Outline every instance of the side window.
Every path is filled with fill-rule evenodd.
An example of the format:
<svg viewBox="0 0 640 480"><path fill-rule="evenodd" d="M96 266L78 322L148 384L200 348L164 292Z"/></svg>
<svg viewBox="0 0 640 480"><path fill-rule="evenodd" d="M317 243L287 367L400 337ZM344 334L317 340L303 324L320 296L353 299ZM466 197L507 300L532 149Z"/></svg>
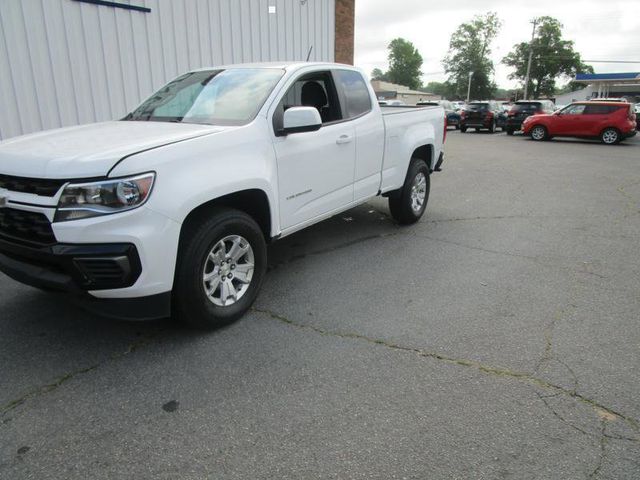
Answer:
<svg viewBox="0 0 640 480"><path fill-rule="evenodd" d="M350 70L334 70L337 83L343 93L344 103L344 109L346 118L354 118L370 111L371 109L371 100L369 91L363 78L358 72Z"/></svg>
<svg viewBox="0 0 640 480"><path fill-rule="evenodd" d="M282 120L284 112L291 107L302 106L314 107L319 111L323 124L334 122L342 119L342 115L336 90L330 72L326 71L321 71L303 75L294 82L287 91L278 105L274 114L273 121L274 129L276 132L282 128Z"/></svg>
<svg viewBox="0 0 640 480"><path fill-rule="evenodd" d="M606 115L614 112L619 107L607 105L587 105L584 111L584 115L585 114Z"/></svg>
<svg viewBox="0 0 640 480"><path fill-rule="evenodd" d="M572 105L566 108L562 111L563 114L574 115L579 115L583 113L585 109L586 105L582 104L575 104L577 105Z"/></svg>

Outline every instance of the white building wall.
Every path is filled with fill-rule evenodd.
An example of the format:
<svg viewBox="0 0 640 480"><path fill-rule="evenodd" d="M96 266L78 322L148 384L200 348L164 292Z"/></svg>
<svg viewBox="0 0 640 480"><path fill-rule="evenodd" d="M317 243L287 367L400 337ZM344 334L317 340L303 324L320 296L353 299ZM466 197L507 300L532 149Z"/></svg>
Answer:
<svg viewBox="0 0 640 480"><path fill-rule="evenodd" d="M151 8L149 13L69 0L0 0L0 139L44 129L120 118L169 80L191 69L224 64L260 61L289 61L306 59L309 48L313 46L310 61L334 61L335 0L115 0L124 3Z"/></svg>
<svg viewBox="0 0 640 480"><path fill-rule="evenodd" d="M555 96L555 105L567 105L575 101L581 101L588 100L592 98L593 89L591 85L587 85L585 88L564 94L560 94Z"/></svg>

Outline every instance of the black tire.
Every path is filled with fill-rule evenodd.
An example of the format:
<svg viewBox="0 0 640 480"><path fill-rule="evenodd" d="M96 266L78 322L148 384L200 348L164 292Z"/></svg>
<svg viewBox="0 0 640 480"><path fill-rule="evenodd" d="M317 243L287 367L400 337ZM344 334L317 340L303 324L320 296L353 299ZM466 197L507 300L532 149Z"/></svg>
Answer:
<svg viewBox="0 0 640 480"><path fill-rule="evenodd" d="M465 126L461 126L460 129L461 133L466 133L467 129L467 127Z"/></svg>
<svg viewBox="0 0 640 480"><path fill-rule="evenodd" d="M455 125L455 129L458 130L460 129L460 126L459 125Z"/></svg>
<svg viewBox="0 0 640 480"><path fill-rule="evenodd" d="M235 209L215 209L207 217L197 219L186 226L181 238L175 275L172 304L174 316L180 321L194 327L208 329L221 327L238 319L250 308L257 296L266 272L267 262L266 243L260 227L249 215ZM203 277L208 265L220 272L221 267L209 260L209 254L220 241L228 236L238 236L247 241L252 250L254 267L247 288L234 303L225 306L215 304L205 292L205 281ZM229 277L229 282L233 285L240 285L236 278ZM222 286L218 290L222 296ZM227 277L221 273L221 278ZM225 302L230 299L227 295Z"/></svg>
<svg viewBox="0 0 640 480"><path fill-rule="evenodd" d="M423 215L428 201L430 189L430 180L429 169L423 159L413 158L410 163L404 184L400 189L394 192L389 195L389 206L392 217L399 223L405 225L417 222ZM414 210L412 199L412 188L416 179L420 174L424 175L425 181L425 198L419 210Z"/></svg>
<svg viewBox="0 0 640 480"><path fill-rule="evenodd" d="M510 128L507 128L506 131L507 135L513 136L512 135L514 134L514 130Z"/></svg>
<svg viewBox="0 0 640 480"><path fill-rule="evenodd" d="M541 125L536 125L531 128L530 132L530 136L532 140L537 141L544 141L549 139L548 131L547 131L546 127L545 127ZM542 132L541 134L538 132Z"/></svg>
<svg viewBox="0 0 640 480"><path fill-rule="evenodd" d="M476 127L475 130L476 132L480 132L481 129L478 127Z"/></svg>
<svg viewBox="0 0 640 480"><path fill-rule="evenodd" d="M609 145L613 145L617 144L621 142L621 136L619 131L616 128L610 127L605 129L601 132L600 139L603 144Z"/></svg>

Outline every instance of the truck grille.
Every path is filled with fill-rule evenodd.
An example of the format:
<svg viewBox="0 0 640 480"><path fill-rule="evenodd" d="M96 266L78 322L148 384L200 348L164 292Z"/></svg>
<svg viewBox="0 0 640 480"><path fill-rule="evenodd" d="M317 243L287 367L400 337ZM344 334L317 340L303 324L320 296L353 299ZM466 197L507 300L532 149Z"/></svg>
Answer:
<svg viewBox="0 0 640 480"><path fill-rule="evenodd" d="M9 208L0 208L0 237L12 241L17 241L21 243L28 243L44 245L55 243L56 241L51 225L47 217L41 213L26 211Z"/></svg>
<svg viewBox="0 0 640 480"><path fill-rule="evenodd" d="M0 188L6 189L12 191L50 197L54 196L57 192L66 182L66 180L52 179L36 179L23 177L19 177L0 174Z"/></svg>

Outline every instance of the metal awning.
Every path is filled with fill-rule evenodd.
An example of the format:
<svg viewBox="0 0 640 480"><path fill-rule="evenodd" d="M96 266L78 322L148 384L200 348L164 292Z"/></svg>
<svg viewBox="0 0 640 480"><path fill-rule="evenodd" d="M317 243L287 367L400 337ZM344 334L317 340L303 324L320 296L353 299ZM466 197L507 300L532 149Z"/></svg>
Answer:
<svg viewBox="0 0 640 480"><path fill-rule="evenodd" d="M598 93L593 95L596 97L608 97L613 89L614 91L616 86L620 87L623 86L638 85L640 88L640 72L622 72L618 73L593 73L580 73L575 75L574 82L591 85L594 91Z"/></svg>
<svg viewBox="0 0 640 480"><path fill-rule="evenodd" d="M578 83L593 84L601 83L604 84L640 84L640 72L626 72L622 73L608 73L596 74L582 73L576 74L574 81Z"/></svg>

